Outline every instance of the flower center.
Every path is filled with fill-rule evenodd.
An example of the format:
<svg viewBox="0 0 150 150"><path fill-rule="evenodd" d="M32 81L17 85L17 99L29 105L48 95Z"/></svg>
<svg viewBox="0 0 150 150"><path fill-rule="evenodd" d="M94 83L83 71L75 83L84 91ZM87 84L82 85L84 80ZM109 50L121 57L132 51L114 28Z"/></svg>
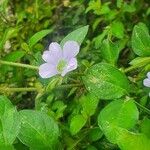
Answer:
<svg viewBox="0 0 150 150"><path fill-rule="evenodd" d="M57 67L58 72L62 72L66 66L67 64L67 62L66 61L62 59L62 60L59 61Z"/></svg>

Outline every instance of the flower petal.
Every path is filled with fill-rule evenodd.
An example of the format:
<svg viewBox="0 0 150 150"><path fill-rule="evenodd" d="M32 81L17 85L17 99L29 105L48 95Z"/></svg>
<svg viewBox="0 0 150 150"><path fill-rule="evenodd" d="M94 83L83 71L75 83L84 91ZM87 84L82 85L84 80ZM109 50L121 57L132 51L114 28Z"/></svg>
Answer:
<svg viewBox="0 0 150 150"><path fill-rule="evenodd" d="M43 78L49 78L57 74L58 74L58 72L55 65L53 65L49 63L44 63L46 64L42 64L39 68L39 75Z"/></svg>
<svg viewBox="0 0 150 150"><path fill-rule="evenodd" d="M76 69L77 67L77 59L76 58L72 58L67 65L67 66L64 70L61 75L64 76L65 76L65 74L71 71Z"/></svg>
<svg viewBox="0 0 150 150"><path fill-rule="evenodd" d="M148 71L147 76L150 80L150 72L149 73Z"/></svg>
<svg viewBox="0 0 150 150"><path fill-rule="evenodd" d="M43 60L49 63L53 64L57 64L60 59L62 59L63 54L61 53L63 53L61 48L59 44L56 42L52 42L49 46L49 51L45 51L42 56Z"/></svg>
<svg viewBox="0 0 150 150"><path fill-rule="evenodd" d="M79 48L80 48L79 44L75 41L68 41L64 44L63 49L63 57L69 60L70 59L76 56L79 52Z"/></svg>
<svg viewBox="0 0 150 150"><path fill-rule="evenodd" d="M43 60L46 62L53 64L57 64L58 62L62 57L62 50L59 44L55 42L52 42L49 46L49 51L44 51L43 55L42 56Z"/></svg>
<svg viewBox="0 0 150 150"><path fill-rule="evenodd" d="M149 87L150 87L150 79L147 78L143 80L143 82L144 86Z"/></svg>
<svg viewBox="0 0 150 150"><path fill-rule="evenodd" d="M50 51L44 51L43 56L42 54L42 59L46 62L50 62L51 63L52 62L51 55Z"/></svg>
<svg viewBox="0 0 150 150"><path fill-rule="evenodd" d="M62 57L62 53L63 53L60 45L56 42L52 42L49 46L49 51L53 53L54 55L55 53L55 56L63 58Z"/></svg>

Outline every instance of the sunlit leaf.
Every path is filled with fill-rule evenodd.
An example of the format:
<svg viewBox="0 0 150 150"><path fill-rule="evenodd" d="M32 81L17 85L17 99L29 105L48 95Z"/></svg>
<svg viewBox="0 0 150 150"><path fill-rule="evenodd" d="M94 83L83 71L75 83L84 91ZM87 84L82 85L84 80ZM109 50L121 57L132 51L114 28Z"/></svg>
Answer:
<svg viewBox="0 0 150 150"><path fill-rule="evenodd" d="M120 128L127 129L132 129L138 121L139 113L135 104L133 100L129 99L130 100L126 100L120 99L121 100L116 100L107 105L100 113L98 119L98 123L100 128L101 128L105 135L107 139L113 143L116 143L119 135L120 133Z"/></svg>
<svg viewBox="0 0 150 150"><path fill-rule="evenodd" d="M136 54L139 56L150 56L150 37L149 32L145 24L141 23L140 23L136 25L135 26L133 30L132 37L132 46L133 50L135 53Z"/></svg>
<svg viewBox="0 0 150 150"><path fill-rule="evenodd" d="M12 145L15 140L19 132L20 126L20 121L18 113L16 109L6 97L2 96L0 96L0 145L5 145L7 148L7 145Z"/></svg>
<svg viewBox="0 0 150 150"><path fill-rule="evenodd" d="M69 34L61 41L60 45L63 47L64 43L67 41L72 40L78 42L81 46L81 42L82 43L84 39L87 34L89 26L88 25L83 27L82 27L74 31Z"/></svg>
<svg viewBox="0 0 150 150"><path fill-rule="evenodd" d="M43 112L31 110L22 110L21 112L20 110L21 124L21 129L18 137L23 143L33 149L40 150L49 149L53 149L57 145L59 133L58 126L54 120L49 116Z"/></svg>
<svg viewBox="0 0 150 150"><path fill-rule="evenodd" d="M45 30L43 30L36 33L29 39L28 43L30 47L32 47L40 40L47 35L53 31L52 29L47 30L49 29Z"/></svg>
<svg viewBox="0 0 150 150"><path fill-rule="evenodd" d="M129 83L125 75L120 71L114 67L108 64L104 63L100 63L95 65L90 68L89 69L86 74L83 78L84 83L87 89L90 93L95 94L98 98L105 99L110 99L119 98L124 95L127 95L130 89Z"/></svg>

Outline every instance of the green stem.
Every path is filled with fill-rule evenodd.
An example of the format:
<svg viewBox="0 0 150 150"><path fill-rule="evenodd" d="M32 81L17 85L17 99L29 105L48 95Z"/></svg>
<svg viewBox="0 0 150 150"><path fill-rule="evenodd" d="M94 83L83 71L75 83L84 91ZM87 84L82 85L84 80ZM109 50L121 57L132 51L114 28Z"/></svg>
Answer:
<svg viewBox="0 0 150 150"><path fill-rule="evenodd" d="M32 87L34 88L25 87L27 88L7 88L3 87L5 88L0 88L0 93L9 92L28 92L37 91L37 88Z"/></svg>
<svg viewBox="0 0 150 150"><path fill-rule="evenodd" d="M11 62L7 61L4 61L0 60L0 64L13 66L26 68L36 70L38 70L38 67L36 66L26 64L18 63Z"/></svg>
<svg viewBox="0 0 150 150"><path fill-rule="evenodd" d="M1 86L0 91L0 93L9 92L27 92L38 91L38 89L34 87L30 87L22 88L23 87L19 88L10 88L4 87L2 88ZM82 86L82 84L70 84L66 85L61 85L55 88L58 89L63 89L75 87Z"/></svg>
<svg viewBox="0 0 150 150"><path fill-rule="evenodd" d="M138 103L139 102L134 101L137 106L150 115L150 110L147 108Z"/></svg>

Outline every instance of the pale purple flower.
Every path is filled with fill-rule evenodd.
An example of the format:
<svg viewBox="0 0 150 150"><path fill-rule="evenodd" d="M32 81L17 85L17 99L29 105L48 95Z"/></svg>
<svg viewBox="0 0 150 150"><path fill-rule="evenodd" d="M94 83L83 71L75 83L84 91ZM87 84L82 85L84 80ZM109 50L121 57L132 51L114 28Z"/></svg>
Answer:
<svg viewBox="0 0 150 150"><path fill-rule="evenodd" d="M147 73L147 78L143 80L143 82L144 86L149 87L150 87L150 72Z"/></svg>
<svg viewBox="0 0 150 150"><path fill-rule="evenodd" d="M43 78L49 78L58 74L61 74L59 75L64 76L69 72L76 69L77 67L77 59L75 58L76 56L79 52L79 48L80 48L79 44L75 41L68 41L64 44L63 48L56 42L52 42L49 46L48 50L44 51L43 55L42 56L43 60L47 63L42 64L39 68L39 75Z"/></svg>

